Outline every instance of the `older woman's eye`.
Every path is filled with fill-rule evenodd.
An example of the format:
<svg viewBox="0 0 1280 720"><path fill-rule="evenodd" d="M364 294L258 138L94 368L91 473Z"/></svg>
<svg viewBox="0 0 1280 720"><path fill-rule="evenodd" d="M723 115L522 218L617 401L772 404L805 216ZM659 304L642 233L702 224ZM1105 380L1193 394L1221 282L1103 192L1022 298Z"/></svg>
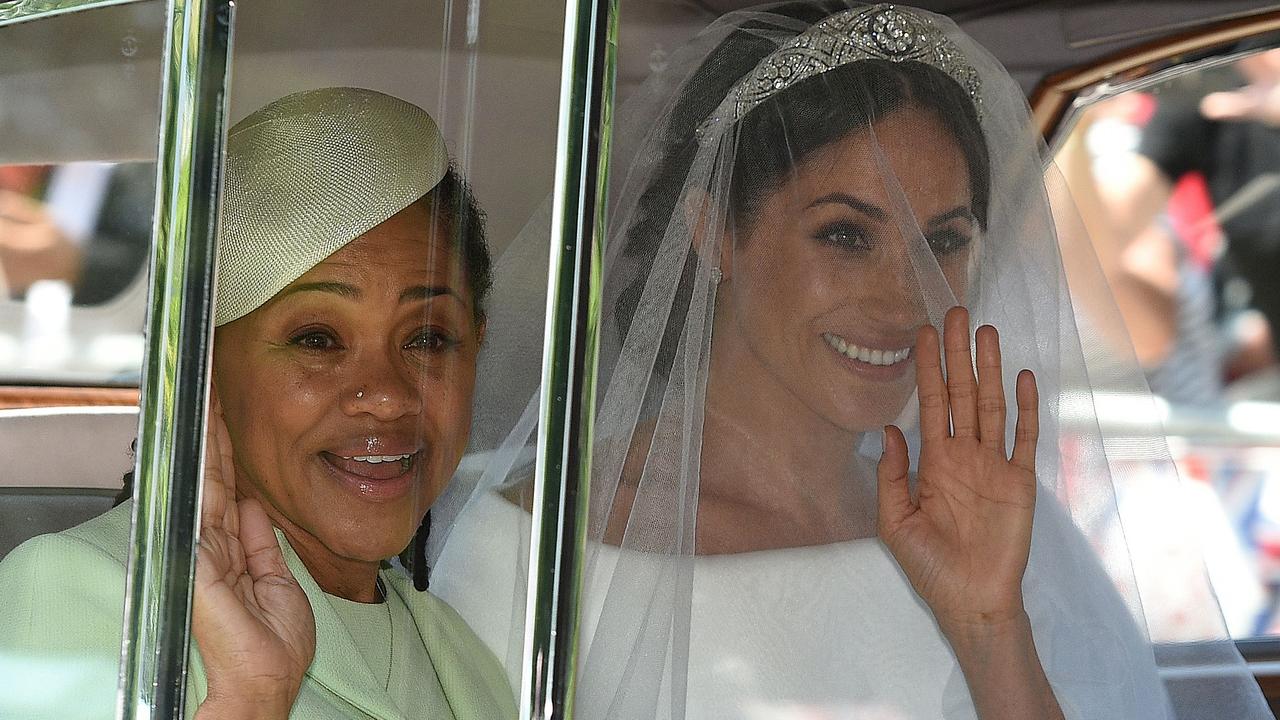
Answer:
<svg viewBox="0 0 1280 720"><path fill-rule="evenodd" d="M955 252L968 246L972 240L971 236L967 233L956 230L947 230L930 234L926 239L933 253L940 256Z"/></svg>
<svg viewBox="0 0 1280 720"><path fill-rule="evenodd" d="M340 344L335 336L330 331L319 329L310 329L299 333L290 338L289 344L309 350L331 350L340 348Z"/></svg>
<svg viewBox="0 0 1280 720"><path fill-rule="evenodd" d="M857 250L865 249L870 246L870 242L864 229L858 225L846 223L835 223L825 226L815 234L815 239L824 244L844 249Z"/></svg>
<svg viewBox="0 0 1280 720"><path fill-rule="evenodd" d="M458 341L448 334L438 330L426 330L416 335L407 345L406 348L436 352L446 350L457 345Z"/></svg>

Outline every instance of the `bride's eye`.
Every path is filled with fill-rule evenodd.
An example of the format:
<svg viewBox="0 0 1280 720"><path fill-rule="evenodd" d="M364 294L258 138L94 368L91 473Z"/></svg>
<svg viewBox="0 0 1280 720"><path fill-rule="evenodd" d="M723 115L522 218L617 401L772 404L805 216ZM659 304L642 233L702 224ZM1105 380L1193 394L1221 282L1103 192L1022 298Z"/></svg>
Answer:
<svg viewBox="0 0 1280 720"><path fill-rule="evenodd" d="M946 255L965 248L971 243L972 239L969 234L961 231L948 229L930 234L926 239L932 252L938 256Z"/></svg>
<svg viewBox="0 0 1280 720"><path fill-rule="evenodd" d="M815 233L814 238L823 244L847 250L862 250L869 249L871 244L866 231L859 225L846 222L839 222L826 225Z"/></svg>

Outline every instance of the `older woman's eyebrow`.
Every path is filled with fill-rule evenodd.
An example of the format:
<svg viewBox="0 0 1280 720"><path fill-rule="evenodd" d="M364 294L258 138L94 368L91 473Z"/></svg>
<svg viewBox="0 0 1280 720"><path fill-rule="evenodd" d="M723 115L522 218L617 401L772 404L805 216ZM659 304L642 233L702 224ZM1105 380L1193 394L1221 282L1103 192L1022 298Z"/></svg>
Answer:
<svg viewBox="0 0 1280 720"><path fill-rule="evenodd" d="M339 295L346 298L358 299L362 294L358 287L344 283L328 281L301 283L285 289L281 294L281 297L303 292L325 292Z"/></svg>
<svg viewBox="0 0 1280 720"><path fill-rule="evenodd" d="M427 299L440 296L451 296L463 302L463 298L452 288L448 286L413 286L406 289L400 294L399 299L400 303Z"/></svg>
<svg viewBox="0 0 1280 720"><path fill-rule="evenodd" d="M889 219L889 213L875 205L841 192L835 192L822 196L810 203L807 209L826 204L840 204L845 205L856 211L866 215L878 221L885 221Z"/></svg>

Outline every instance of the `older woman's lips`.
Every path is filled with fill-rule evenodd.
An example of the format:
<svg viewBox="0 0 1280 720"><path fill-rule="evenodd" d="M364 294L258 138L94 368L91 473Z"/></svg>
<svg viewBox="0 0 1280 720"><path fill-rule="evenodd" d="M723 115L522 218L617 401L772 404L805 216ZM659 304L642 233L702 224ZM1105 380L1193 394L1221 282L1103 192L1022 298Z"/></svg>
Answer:
<svg viewBox="0 0 1280 720"><path fill-rule="evenodd" d="M413 471L418 459L418 453L389 456L366 456L346 457L322 451L321 458L338 480L362 497L373 500L391 500L405 495L412 485Z"/></svg>

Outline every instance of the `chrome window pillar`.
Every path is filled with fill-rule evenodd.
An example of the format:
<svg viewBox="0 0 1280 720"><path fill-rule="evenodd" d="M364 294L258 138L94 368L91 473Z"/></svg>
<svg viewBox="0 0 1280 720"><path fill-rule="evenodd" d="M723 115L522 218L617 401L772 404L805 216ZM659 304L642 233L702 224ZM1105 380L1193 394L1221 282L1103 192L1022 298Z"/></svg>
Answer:
<svg viewBox="0 0 1280 720"><path fill-rule="evenodd" d="M132 529L126 597L118 717L124 720L158 720L183 717L203 443L212 332L217 227L234 8L232 0L169 0L161 107L156 208L151 259L146 358L143 370Z"/></svg>
<svg viewBox="0 0 1280 720"><path fill-rule="evenodd" d="M581 590L589 485L601 287L601 269L612 100L615 75L617 0L571 0L567 1L551 235L536 474L534 493L524 663L519 701L522 720L572 718L576 667L579 598Z"/></svg>

